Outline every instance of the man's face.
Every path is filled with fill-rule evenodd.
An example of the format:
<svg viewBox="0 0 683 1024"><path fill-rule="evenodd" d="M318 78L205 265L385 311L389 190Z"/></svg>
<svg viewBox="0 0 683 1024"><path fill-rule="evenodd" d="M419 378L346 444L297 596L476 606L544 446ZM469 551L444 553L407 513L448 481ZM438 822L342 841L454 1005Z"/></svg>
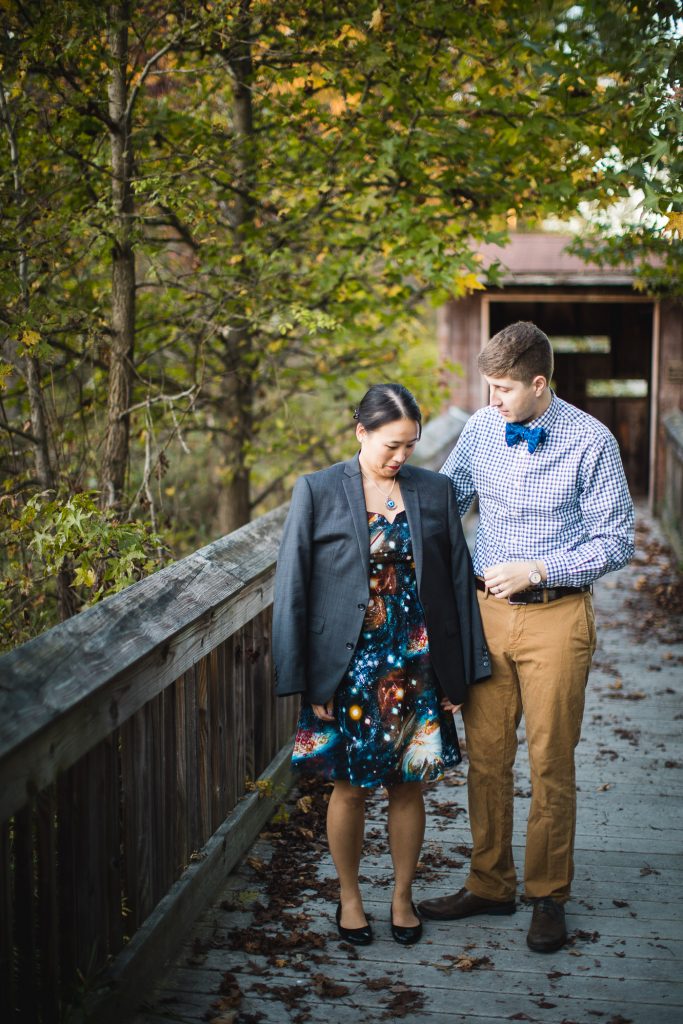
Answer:
<svg viewBox="0 0 683 1024"><path fill-rule="evenodd" d="M485 380L489 387L489 404L497 409L506 422L517 422L522 423L533 419L540 415L548 405L543 398L544 391L547 383L544 377L538 376L529 384L510 378L496 378L485 376Z"/></svg>

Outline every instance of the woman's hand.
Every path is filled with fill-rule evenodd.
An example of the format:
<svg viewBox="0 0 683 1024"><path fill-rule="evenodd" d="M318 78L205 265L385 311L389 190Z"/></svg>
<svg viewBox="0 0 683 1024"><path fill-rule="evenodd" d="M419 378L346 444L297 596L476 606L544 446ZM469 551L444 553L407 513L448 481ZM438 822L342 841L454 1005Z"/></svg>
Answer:
<svg viewBox="0 0 683 1024"><path fill-rule="evenodd" d="M447 712L455 713L461 710L462 704L457 705L452 703L446 696L441 699L441 707Z"/></svg>
<svg viewBox="0 0 683 1024"><path fill-rule="evenodd" d="M331 699L325 704L321 705L313 704L311 705L314 715L319 719L323 721L335 721L335 717L333 713L333 700Z"/></svg>

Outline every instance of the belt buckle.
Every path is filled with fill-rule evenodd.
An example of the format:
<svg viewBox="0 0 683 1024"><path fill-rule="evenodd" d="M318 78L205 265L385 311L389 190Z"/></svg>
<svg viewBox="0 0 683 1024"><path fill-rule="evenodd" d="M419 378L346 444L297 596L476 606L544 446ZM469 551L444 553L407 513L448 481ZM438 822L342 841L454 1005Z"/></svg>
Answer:
<svg viewBox="0 0 683 1024"><path fill-rule="evenodd" d="M519 595L511 595L507 600L508 604L512 606L523 606L531 602L525 600L514 600ZM523 591L520 591L519 594L523 594Z"/></svg>

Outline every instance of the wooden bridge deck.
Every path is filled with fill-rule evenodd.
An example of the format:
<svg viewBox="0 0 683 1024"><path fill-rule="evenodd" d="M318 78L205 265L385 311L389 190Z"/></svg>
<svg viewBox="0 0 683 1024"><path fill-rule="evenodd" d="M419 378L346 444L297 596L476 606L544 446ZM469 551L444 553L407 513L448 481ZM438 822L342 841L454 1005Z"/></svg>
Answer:
<svg viewBox="0 0 683 1024"><path fill-rule="evenodd" d="M553 955L532 954L524 944L530 910L522 904L514 916L425 925L425 938L408 950L391 941L387 920L391 871L385 839L385 805L381 793L371 800L363 870L366 906L372 917L377 940L361 951L340 943L333 928L337 886L324 839L324 793L296 791L226 885L215 905L201 918L179 957L141 1007L134 1024L210 1021L214 1024L326 1021L330 1024L384 1020L418 1024L532 1022L551 1024L654 1024L683 1021L683 871L683 741L683 642L679 598L665 594L672 567L650 523L640 530L636 563L596 585L600 639L590 683L584 730L577 757L579 800L574 896L568 905L569 945ZM415 893L420 898L458 889L465 877L469 837L464 788L465 765L428 790L428 831ZM517 765L516 856L521 865L528 798L528 778L522 743Z"/></svg>

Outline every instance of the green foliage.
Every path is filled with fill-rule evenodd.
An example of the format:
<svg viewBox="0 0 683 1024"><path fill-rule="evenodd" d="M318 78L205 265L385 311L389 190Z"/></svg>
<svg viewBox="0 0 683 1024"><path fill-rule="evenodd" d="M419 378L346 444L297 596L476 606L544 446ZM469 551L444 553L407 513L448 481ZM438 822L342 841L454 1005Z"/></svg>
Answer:
<svg viewBox="0 0 683 1024"><path fill-rule="evenodd" d="M5 553L4 578L0 578L0 649L7 649L41 631L44 626L54 621L57 579L63 573L62 582L71 589L75 609L83 609L135 582L159 567L164 554L161 540L143 523L120 521L112 511L99 509L94 493L80 493L69 496L55 497L35 494L25 503L6 497L0 503L0 543Z"/></svg>

